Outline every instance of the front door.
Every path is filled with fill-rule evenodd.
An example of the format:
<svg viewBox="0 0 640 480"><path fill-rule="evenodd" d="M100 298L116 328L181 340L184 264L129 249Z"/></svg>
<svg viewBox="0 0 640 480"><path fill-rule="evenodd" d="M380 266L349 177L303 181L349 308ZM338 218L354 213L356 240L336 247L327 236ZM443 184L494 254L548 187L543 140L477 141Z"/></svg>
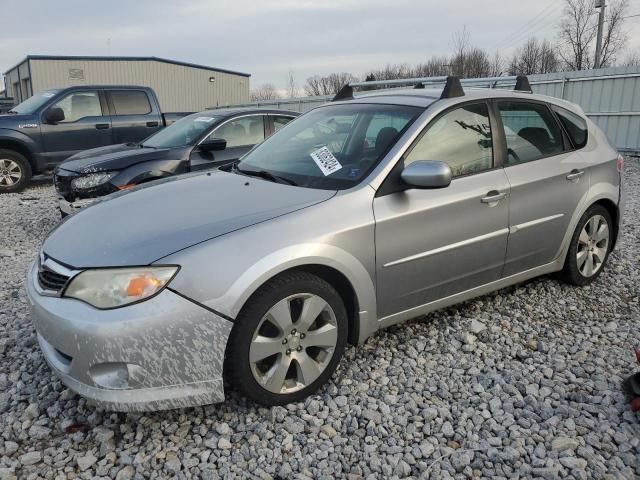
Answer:
<svg viewBox="0 0 640 480"><path fill-rule="evenodd" d="M508 235L508 182L503 169L494 164L493 154L492 127L487 103L472 103L447 111L434 120L405 156L404 165L420 160L438 160L450 164L454 177L450 186L442 189L411 189L377 197L374 201L378 311L380 317L393 315L499 279L503 267Z"/></svg>
<svg viewBox="0 0 640 480"><path fill-rule="evenodd" d="M561 245L573 214L589 189L589 172L587 164L579 152L572 150L558 123L547 106L543 103L504 101L497 104L504 127L507 149L507 157L505 161L505 172L511 187L510 210L510 230L504 275L508 276L552 262L560 252Z"/></svg>
<svg viewBox="0 0 640 480"><path fill-rule="evenodd" d="M250 115L237 118L227 121L212 131L207 138L226 139L226 148L221 151L205 152L196 147L192 152L190 160L191 166L191 170L197 170L215 167L233 162L241 157L257 144L261 142L265 139L265 123L263 115Z"/></svg>
<svg viewBox="0 0 640 480"><path fill-rule="evenodd" d="M71 92L52 106L63 109L66 119L56 124L49 124L42 122L41 129L44 147L43 155L47 160L48 165L51 166L80 151L112 144L111 121L109 114L103 108L98 90L82 90Z"/></svg>

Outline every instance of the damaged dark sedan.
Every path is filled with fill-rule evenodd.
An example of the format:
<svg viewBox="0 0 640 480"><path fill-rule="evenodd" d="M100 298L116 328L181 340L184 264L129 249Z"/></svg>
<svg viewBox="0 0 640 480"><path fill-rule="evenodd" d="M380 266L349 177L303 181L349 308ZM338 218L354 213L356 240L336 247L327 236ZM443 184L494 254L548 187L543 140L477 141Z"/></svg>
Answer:
<svg viewBox="0 0 640 480"><path fill-rule="evenodd" d="M54 172L54 182L59 198L59 208L64 217L100 197L150 181L196 170L215 168L236 161L256 145L284 126L300 113L280 110L235 108L204 111L187 116L139 143L130 143L92 149L76 154L58 166Z"/></svg>

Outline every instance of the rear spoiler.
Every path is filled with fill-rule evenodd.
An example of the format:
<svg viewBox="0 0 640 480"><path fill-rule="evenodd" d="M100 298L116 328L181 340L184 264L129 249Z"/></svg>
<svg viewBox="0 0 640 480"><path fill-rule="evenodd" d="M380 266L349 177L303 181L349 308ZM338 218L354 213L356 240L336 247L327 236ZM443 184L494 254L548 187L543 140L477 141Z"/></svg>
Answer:
<svg viewBox="0 0 640 480"><path fill-rule="evenodd" d="M442 76L440 77L433 77L387 80L358 82L347 84L336 94L332 101L340 101L353 99L353 93L355 88L373 87L387 87L391 88L396 87L413 85L415 89L423 89L426 85L433 86L431 85L445 84L440 99L460 97L465 95L463 85L471 87L478 87L494 88L515 82L515 91L519 91L533 93L527 76L521 76L487 77L462 79L455 76Z"/></svg>

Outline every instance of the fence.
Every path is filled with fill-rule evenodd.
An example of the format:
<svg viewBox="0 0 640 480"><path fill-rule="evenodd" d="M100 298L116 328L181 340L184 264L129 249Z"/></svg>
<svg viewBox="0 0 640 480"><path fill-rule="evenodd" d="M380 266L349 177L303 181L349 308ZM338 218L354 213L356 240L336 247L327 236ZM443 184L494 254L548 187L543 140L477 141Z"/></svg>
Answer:
<svg viewBox="0 0 640 480"><path fill-rule="evenodd" d="M535 93L558 97L580 105L591 119L602 128L612 142L620 151L640 152L640 67L620 67L614 68L533 75L528 78ZM305 112L331 100L332 96L317 96L256 102L239 105L249 107L286 109L301 112Z"/></svg>

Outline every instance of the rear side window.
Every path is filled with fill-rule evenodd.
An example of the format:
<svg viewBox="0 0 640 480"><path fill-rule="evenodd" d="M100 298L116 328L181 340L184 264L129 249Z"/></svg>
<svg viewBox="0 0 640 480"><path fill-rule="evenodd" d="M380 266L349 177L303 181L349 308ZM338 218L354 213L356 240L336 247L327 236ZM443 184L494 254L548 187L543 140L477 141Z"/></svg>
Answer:
<svg viewBox="0 0 640 480"><path fill-rule="evenodd" d="M586 145L588 138L588 132L586 120L578 115L559 107L554 106L553 108L576 148L577 149L581 149Z"/></svg>
<svg viewBox="0 0 640 480"><path fill-rule="evenodd" d="M113 106L115 110L115 115L143 115L151 112L151 106L147 94L143 91L129 90L109 91L111 97Z"/></svg>
<svg viewBox="0 0 640 480"><path fill-rule="evenodd" d="M273 123L274 133L278 131L293 119L292 117L284 116L272 116Z"/></svg>
<svg viewBox="0 0 640 480"><path fill-rule="evenodd" d="M499 102L498 105L504 128L507 146L507 153L506 166L519 164L555 155L564 152L564 147L561 129L550 111L545 105L525 102Z"/></svg>
<svg viewBox="0 0 640 480"><path fill-rule="evenodd" d="M449 165L454 176L468 175L491 169L493 165L493 154L492 135L488 108L485 103L467 105L447 112L432 123L405 158L405 166L415 161L433 160L445 162Z"/></svg>

